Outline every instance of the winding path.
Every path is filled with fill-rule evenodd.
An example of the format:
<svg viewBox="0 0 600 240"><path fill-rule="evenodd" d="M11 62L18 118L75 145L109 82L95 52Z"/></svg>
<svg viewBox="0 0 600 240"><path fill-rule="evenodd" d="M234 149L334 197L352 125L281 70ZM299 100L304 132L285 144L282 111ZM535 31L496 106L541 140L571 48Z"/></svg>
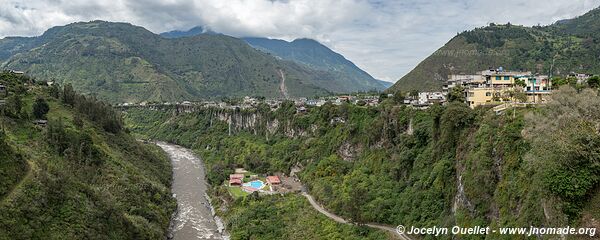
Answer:
<svg viewBox="0 0 600 240"><path fill-rule="evenodd" d="M354 224L347 221L341 217L330 212L325 209L315 201L315 199L305 191L302 191L302 195L307 198L312 207L319 212L323 214L329 218L339 223L348 224ZM391 233L395 236L402 240L412 240L410 237L405 234L399 234L394 227L392 227L384 225L372 223L367 223L366 226L390 232Z"/></svg>

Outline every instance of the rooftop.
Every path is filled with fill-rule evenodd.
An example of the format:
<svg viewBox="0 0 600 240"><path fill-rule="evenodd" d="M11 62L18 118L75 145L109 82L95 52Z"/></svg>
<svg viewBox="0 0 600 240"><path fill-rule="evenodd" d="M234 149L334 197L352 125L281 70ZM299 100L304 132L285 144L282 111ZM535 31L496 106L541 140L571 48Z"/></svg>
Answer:
<svg viewBox="0 0 600 240"><path fill-rule="evenodd" d="M230 174L229 178L232 179L240 179L240 180L244 178L244 174Z"/></svg>
<svg viewBox="0 0 600 240"><path fill-rule="evenodd" d="M278 176L267 176L266 181L271 184L277 184L281 183L281 182Z"/></svg>

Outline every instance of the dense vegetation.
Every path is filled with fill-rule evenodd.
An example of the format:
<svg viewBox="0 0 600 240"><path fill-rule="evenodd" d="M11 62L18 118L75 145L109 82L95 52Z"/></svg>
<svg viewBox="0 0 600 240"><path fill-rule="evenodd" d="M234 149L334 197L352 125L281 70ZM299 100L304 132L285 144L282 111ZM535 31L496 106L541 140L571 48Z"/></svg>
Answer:
<svg viewBox="0 0 600 240"><path fill-rule="evenodd" d="M304 197L299 195L272 196L258 197L253 194L243 199L238 200L231 204L231 209L224 213L225 218L229 220L227 227L230 232L232 239L319 239L327 240L332 239L383 239L387 238L386 233L373 230L363 226L353 226L337 223L329 219L312 208Z"/></svg>
<svg viewBox="0 0 600 240"><path fill-rule="evenodd" d="M264 109L231 112L227 110L207 109L194 113L175 114L171 111L128 110L126 120L134 131L150 137L176 142L193 148L202 155L208 166L208 177L213 186L222 183L234 167L244 167L253 171L265 173L289 172L292 167L302 167L301 178L311 193L327 208L355 222L376 222L394 225L401 224L417 226L489 225L494 226L558 226L594 224L580 219L597 219L600 215L589 202L599 195L599 172L596 141L599 137L597 129L600 109L600 99L595 90L584 90L579 93L568 86L555 94L556 100L546 107L522 109L510 114L498 116L484 108L472 109L461 103L454 102L446 106L436 106L424 111L397 105L390 99L376 109L349 105L329 105L310 109L308 114L296 114L294 104L288 103L274 112ZM231 119L231 125L217 119ZM240 226L242 232L250 230Z"/></svg>
<svg viewBox="0 0 600 240"><path fill-rule="evenodd" d="M0 84L8 86L8 102L0 107L0 239L159 239L165 237L171 215L177 205L170 193L171 171L169 162L165 154L155 146L141 144L123 130L123 125L117 113L109 105L75 93L69 85L62 88L56 85L48 87L46 82L36 81L25 76L4 72L0 74ZM48 119L47 123L35 119Z"/></svg>
<svg viewBox="0 0 600 240"><path fill-rule="evenodd" d="M309 97L336 92L367 91L374 87L368 82L348 82L343 75L331 71L312 68L289 61L278 60L274 56L254 49L242 40L219 34L203 34L196 36L181 38L166 38L131 24L94 21L90 22L75 23L49 29L42 36L30 38L8 38L0 40L0 60L5 68L25 71L35 77L52 80L64 85L70 83L77 91L96 96L100 99L112 102L173 101L194 100L227 96L250 96L283 97L280 87L283 74L288 95Z"/></svg>
<svg viewBox="0 0 600 240"><path fill-rule="evenodd" d="M490 68L503 67L510 70L526 70L535 73L555 76L560 75L564 76L572 72L594 74L600 73L600 61L596 54L600 49L600 39L598 34L600 27L600 9L595 9L577 18L558 22L548 26L525 27L508 24L500 25L493 24L458 34L442 47L420 63L417 67L399 80L389 91L430 90L439 90L449 74L470 74Z"/></svg>

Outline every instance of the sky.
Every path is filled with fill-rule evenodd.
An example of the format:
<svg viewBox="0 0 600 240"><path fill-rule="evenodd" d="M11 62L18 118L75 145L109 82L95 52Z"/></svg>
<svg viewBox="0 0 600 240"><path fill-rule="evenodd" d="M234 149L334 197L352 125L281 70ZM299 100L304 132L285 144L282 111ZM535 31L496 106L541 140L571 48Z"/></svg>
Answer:
<svg viewBox="0 0 600 240"><path fill-rule="evenodd" d="M195 26L204 26L214 31L238 37L255 36L292 40L296 38L313 38L341 54L378 79L394 82L414 68L417 64L460 32L493 23L508 23L529 26L551 24L558 20L576 17L600 5L600 0L413 0L144 0L0 0L0 37L13 36L38 36L51 27L81 21L101 20L127 22L144 27L153 32L158 33L177 29L186 30Z"/></svg>

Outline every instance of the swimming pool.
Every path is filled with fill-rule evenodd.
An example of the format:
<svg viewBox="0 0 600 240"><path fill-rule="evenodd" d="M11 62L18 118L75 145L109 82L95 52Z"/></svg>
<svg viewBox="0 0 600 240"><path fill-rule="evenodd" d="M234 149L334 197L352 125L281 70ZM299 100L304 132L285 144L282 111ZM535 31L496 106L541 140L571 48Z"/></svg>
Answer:
<svg viewBox="0 0 600 240"><path fill-rule="evenodd" d="M250 187L254 188L258 190L263 188L265 185L263 181L259 180L255 180L247 183L244 183L243 186Z"/></svg>

